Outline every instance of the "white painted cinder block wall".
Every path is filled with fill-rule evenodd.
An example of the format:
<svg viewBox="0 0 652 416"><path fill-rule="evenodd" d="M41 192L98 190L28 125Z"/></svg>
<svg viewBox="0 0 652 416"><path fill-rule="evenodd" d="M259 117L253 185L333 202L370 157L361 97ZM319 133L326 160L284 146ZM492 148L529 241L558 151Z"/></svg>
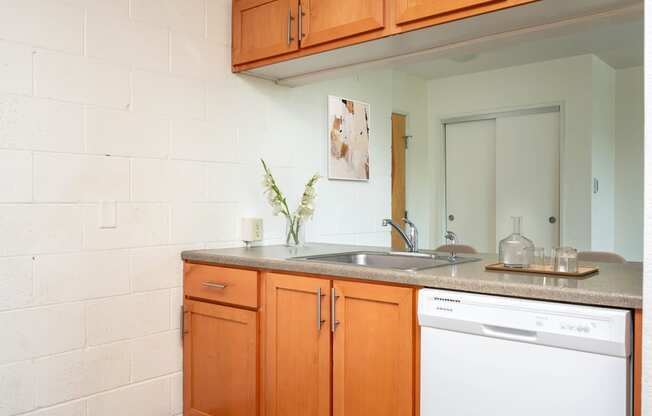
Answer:
<svg viewBox="0 0 652 416"><path fill-rule="evenodd" d="M229 0L0 0L0 329L0 416L21 414L47 416L179 415L182 411L181 345L178 328L182 296L180 250L188 248L220 247L238 244L238 219L245 214L265 217L266 243L280 241L284 226L282 219L272 217L261 192L259 157L265 157L292 198L297 198L307 177L316 171L326 175L326 94L335 94L366 101L372 104L371 181L364 183L322 181L318 188L318 210L307 231L310 240L387 245L390 236L379 220L390 214L390 154L391 72L381 72L291 90L268 82L232 75L229 69ZM99 229L99 201L117 201L118 228Z"/></svg>

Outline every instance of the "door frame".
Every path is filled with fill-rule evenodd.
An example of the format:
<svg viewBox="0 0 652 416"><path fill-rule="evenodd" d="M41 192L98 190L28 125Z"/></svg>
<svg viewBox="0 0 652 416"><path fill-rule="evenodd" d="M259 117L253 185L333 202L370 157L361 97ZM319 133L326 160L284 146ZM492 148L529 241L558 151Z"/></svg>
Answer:
<svg viewBox="0 0 652 416"><path fill-rule="evenodd" d="M443 233L448 230L448 197L447 180L446 125L451 124L496 119L501 117L558 112L559 116L559 181L558 185L559 199L559 216L558 220L559 226L559 246L564 246L565 238L565 210L563 186L566 170L564 158L565 150L565 101L544 103L525 106L502 108L447 116L436 121L440 125L442 141L442 173L440 183L444 190L443 196L436 197L436 204L442 208L440 219L442 226L440 236L435 235L432 241L436 244L443 241Z"/></svg>
<svg viewBox="0 0 652 416"><path fill-rule="evenodd" d="M403 116L405 119L405 129L404 140L407 140L412 137L409 133L408 135L410 117L407 111L393 110L390 114L390 129L391 133L390 142L390 147L391 165L393 168L393 160L394 156L393 147L394 142L393 131L394 124L393 119L393 115ZM407 186L408 186L407 153L409 146L406 146L405 150L404 171L404 188L403 192L404 196L404 202L405 212L409 213L408 207ZM393 193L394 187L394 175L392 169L391 176L391 188L392 190L390 200L390 208L391 210L390 215L393 219L394 203ZM392 241L396 231L392 229L390 235L390 246L393 246Z"/></svg>

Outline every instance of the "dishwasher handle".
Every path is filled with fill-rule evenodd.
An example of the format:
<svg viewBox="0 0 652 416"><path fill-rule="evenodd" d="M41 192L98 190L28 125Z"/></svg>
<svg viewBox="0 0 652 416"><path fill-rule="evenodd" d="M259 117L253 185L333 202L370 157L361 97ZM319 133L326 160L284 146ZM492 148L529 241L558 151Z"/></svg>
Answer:
<svg viewBox="0 0 652 416"><path fill-rule="evenodd" d="M528 342L533 342L537 341L538 332L525 330L484 324L482 327L482 331L484 335L497 338L501 338L510 340Z"/></svg>

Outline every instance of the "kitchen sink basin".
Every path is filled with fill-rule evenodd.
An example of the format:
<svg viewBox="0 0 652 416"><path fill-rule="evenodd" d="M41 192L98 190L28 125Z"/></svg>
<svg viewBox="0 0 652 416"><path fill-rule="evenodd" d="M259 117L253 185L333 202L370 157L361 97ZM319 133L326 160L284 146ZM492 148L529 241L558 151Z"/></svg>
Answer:
<svg viewBox="0 0 652 416"><path fill-rule="evenodd" d="M357 252L351 252L299 257L292 258L292 260L300 260L327 263L353 265L376 268L391 269L407 271L415 271L476 261L481 259L468 257L455 257L453 260L448 257L434 254L420 253L359 251Z"/></svg>

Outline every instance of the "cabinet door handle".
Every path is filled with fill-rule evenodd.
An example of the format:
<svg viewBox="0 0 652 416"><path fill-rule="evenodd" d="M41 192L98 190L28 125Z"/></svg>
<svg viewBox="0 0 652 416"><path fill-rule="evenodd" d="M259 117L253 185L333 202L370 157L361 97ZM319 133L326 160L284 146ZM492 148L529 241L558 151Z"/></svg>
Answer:
<svg viewBox="0 0 652 416"><path fill-rule="evenodd" d="M214 289L224 289L228 286L227 285L215 282L203 282L203 286Z"/></svg>
<svg viewBox="0 0 652 416"><path fill-rule="evenodd" d="M298 38L299 42L301 42L303 38L303 19L304 13L302 8L302 4L300 3L298 7Z"/></svg>
<svg viewBox="0 0 652 416"><path fill-rule="evenodd" d="M181 309L181 320L180 324L181 336L182 342L184 339L185 335L189 333L189 328L186 328L186 324L185 319L187 311L185 311L185 309L183 305L182 305L180 309Z"/></svg>
<svg viewBox="0 0 652 416"><path fill-rule="evenodd" d="M336 330L340 322L336 319L336 301L340 297L336 295L336 291L334 287L331 290L331 331L334 333Z"/></svg>
<svg viewBox="0 0 652 416"><path fill-rule="evenodd" d="M183 304L180 309L180 323L181 337L182 341L183 341L185 333L185 316Z"/></svg>
<svg viewBox="0 0 652 416"><path fill-rule="evenodd" d="M322 306L322 296L323 296L321 288L317 288L317 329L319 333L321 331L321 327L325 321L326 320L322 319L322 314L321 310Z"/></svg>
<svg viewBox="0 0 652 416"><path fill-rule="evenodd" d="M288 8L288 12L287 29L288 30L287 37L287 44L289 47L294 39L292 36L292 22L294 19L292 15L292 11L291 8Z"/></svg>

